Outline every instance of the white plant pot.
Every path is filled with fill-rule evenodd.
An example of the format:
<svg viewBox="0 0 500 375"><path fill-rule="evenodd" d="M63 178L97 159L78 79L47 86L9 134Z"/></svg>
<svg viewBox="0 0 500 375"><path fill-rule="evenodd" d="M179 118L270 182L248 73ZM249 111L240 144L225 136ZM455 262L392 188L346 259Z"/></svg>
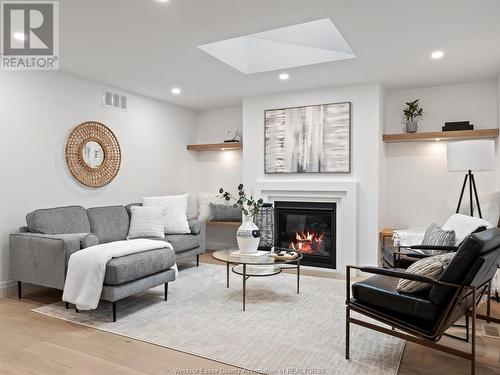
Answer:
<svg viewBox="0 0 500 375"><path fill-rule="evenodd" d="M260 233L259 229L253 222L251 216L244 216L242 225L238 228L237 235L237 241L240 252L249 254L257 252L260 240Z"/></svg>

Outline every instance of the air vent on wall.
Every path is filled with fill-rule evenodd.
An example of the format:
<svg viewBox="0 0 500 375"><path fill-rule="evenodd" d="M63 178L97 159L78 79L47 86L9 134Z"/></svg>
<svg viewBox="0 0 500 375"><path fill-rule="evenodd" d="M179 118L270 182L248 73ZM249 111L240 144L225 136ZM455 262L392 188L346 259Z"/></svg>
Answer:
<svg viewBox="0 0 500 375"><path fill-rule="evenodd" d="M128 109L128 105L127 96L122 95L118 93L116 93L106 89L103 89L102 102L105 107L127 111Z"/></svg>

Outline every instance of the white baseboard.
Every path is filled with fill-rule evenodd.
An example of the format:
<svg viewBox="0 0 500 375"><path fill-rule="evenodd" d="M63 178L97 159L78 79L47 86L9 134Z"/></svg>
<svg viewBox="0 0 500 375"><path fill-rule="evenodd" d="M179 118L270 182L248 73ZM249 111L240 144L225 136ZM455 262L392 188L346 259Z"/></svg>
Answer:
<svg viewBox="0 0 500 375"><path fill-rule="evenodd" d="M0 283L0 298L3 298L16 293L17 289L17 285L16 281L12 280L1 282Z"/></svg>
<svg viewBox="0 0 500 375"><path fill-rule="evenodd" d="M17 296L17 282L14 280L10 280L8 281L0 282L0 298L4 298L8 296ZM24 282L22 284L22 294L24 295L38 290L44 287Z"/></svg>

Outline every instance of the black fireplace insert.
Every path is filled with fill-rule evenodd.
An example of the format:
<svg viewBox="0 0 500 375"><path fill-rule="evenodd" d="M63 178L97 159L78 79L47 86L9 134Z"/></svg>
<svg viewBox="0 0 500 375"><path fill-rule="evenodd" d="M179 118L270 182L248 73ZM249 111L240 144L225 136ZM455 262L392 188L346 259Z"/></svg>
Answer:
<svg viewBox="0 0 500 375"><path fill-rule="evenodd" d="M283 248L295 249L301 251L304 256L300 264L326 268L336 268L336 204L332 202L308 202L278 201L274 202L275 214L275 246Z"/></svg>

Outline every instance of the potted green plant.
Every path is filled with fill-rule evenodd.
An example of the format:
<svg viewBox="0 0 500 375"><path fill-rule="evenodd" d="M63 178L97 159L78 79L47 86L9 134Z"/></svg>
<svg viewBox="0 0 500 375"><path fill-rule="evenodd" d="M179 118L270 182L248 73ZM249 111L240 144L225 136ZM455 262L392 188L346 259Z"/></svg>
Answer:
<svg viewBox="0 0 500 375"><path fill-rule="evenodd" d="M423 109L421 108L419 103L419 99L410 102L406 102L406 107L403 111L403 114L406 121L406 133L413 133L417 131L418 124L418 120L422 117L423 113Z"/></svg>
<svg viewBox="0 0 500 375"><path fill-rule="evenodd" d="M260 240L260 232L258 227L253 222L253 217L259 212L263 204L263 199L254 199L253 196L248 197L244 189L243 183L237 187L238 192L238 196L233 196L230 192L226 191L222 188L219 189L219 196L227 201L234 201L233 207L242 209L243 221L237 232L237 241L239 249L241 253L255 253L258 248Z"/></svg>

